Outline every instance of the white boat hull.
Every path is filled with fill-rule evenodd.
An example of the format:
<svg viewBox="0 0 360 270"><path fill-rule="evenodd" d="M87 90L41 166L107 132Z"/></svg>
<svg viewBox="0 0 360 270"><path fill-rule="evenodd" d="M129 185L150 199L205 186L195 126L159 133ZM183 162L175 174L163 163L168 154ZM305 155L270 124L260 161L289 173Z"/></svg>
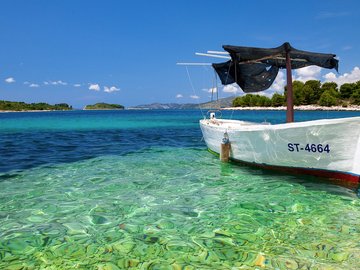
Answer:
<svg viewBox="0 0 360 270"><path fill-rule="evenodd" d="M358 182L360 173L360 117L351 117L353 118L330 119L272 125L267 125L234 120L206 119L200 120L200 124L204 139L209 149L220 154L221 143L225 132L228 134L231 145L230 158L234 160L260 165L294 169L307 170L312 174L342 179L354 182Z"/></svg>

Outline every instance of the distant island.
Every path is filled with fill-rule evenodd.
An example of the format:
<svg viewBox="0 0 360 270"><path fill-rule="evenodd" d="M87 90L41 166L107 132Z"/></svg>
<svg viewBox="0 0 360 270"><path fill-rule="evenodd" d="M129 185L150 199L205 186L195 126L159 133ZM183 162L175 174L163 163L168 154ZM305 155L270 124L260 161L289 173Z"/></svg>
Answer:
<svg viewBox="0 0 360 270"><path fill-rule="evenodd" d="M65 103L63 103L52 105L46 103L40 102L42 103L34 103L16 102L10 101L0 100L0 111L45 111L66 110L72 110L72 106L69 105Z"/></svg>
<svg viewBox="0 0 360 270"><path fill-rule="evenodd" d="M226 97L228 98L223 98L216 101L212 101L198 104L194 103L178 104L180 103L155 103L140 105L129 107L126 109L135 110L159 110L164 109L164 110L168 109L172 110L187 109L207 109L220 108L231 107L234 99L236 98L234 97Z"/></svg>
<svg viewBox="0 0 360 270"><path fill-rule="evenodd" d="M84 108L84 110L123 110L125 106L117 104L99 103L97 103L93 105L86 105Z"/></svg>

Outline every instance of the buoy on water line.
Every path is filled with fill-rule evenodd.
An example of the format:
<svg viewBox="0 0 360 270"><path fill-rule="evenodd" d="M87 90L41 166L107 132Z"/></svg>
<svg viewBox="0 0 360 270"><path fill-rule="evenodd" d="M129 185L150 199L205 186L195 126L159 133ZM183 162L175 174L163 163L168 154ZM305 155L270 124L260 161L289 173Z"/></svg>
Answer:
<svg viewBox="0 0 360 270"><path fill-rule="evenodd" d="M229 160L230 154L230 150L231 146L228 134L226 131L224 134L224 138L222 140L221 145L220 156L220 160L223 162L228 162Z"/></svg>

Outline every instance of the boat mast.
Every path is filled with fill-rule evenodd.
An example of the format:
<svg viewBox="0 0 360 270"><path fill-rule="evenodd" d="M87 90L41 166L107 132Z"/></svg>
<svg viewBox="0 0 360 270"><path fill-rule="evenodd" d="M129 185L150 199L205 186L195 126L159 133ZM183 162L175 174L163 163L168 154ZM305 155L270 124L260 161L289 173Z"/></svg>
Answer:
<svg viewBox="0 0 360 270"><path fill-rule="evenodd" d="M285 44L286 56L286 63L287 83L287 106L286 119L287 123L295 122L294 121L294 114L293 97L292 78L291 62L290 55L290 44L288 43Z"/></svg>

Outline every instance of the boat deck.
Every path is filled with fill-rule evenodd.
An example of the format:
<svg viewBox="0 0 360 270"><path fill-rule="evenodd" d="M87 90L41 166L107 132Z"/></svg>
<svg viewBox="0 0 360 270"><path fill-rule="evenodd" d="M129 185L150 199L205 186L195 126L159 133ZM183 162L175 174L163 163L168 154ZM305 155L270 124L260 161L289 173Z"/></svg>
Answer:
<svg viewBox="0 0 360 270"><path fill-rule="evenodd" d="M218 119L214 118L216 119L207 119L201 120L202 124L209 126L225 128L226 129L238 129L242 127L249 126L255 126L257 125L262 126L266 125L270 125L272 124L268 122L258 123L246 121L236 120L230 120Z"/></svg>

